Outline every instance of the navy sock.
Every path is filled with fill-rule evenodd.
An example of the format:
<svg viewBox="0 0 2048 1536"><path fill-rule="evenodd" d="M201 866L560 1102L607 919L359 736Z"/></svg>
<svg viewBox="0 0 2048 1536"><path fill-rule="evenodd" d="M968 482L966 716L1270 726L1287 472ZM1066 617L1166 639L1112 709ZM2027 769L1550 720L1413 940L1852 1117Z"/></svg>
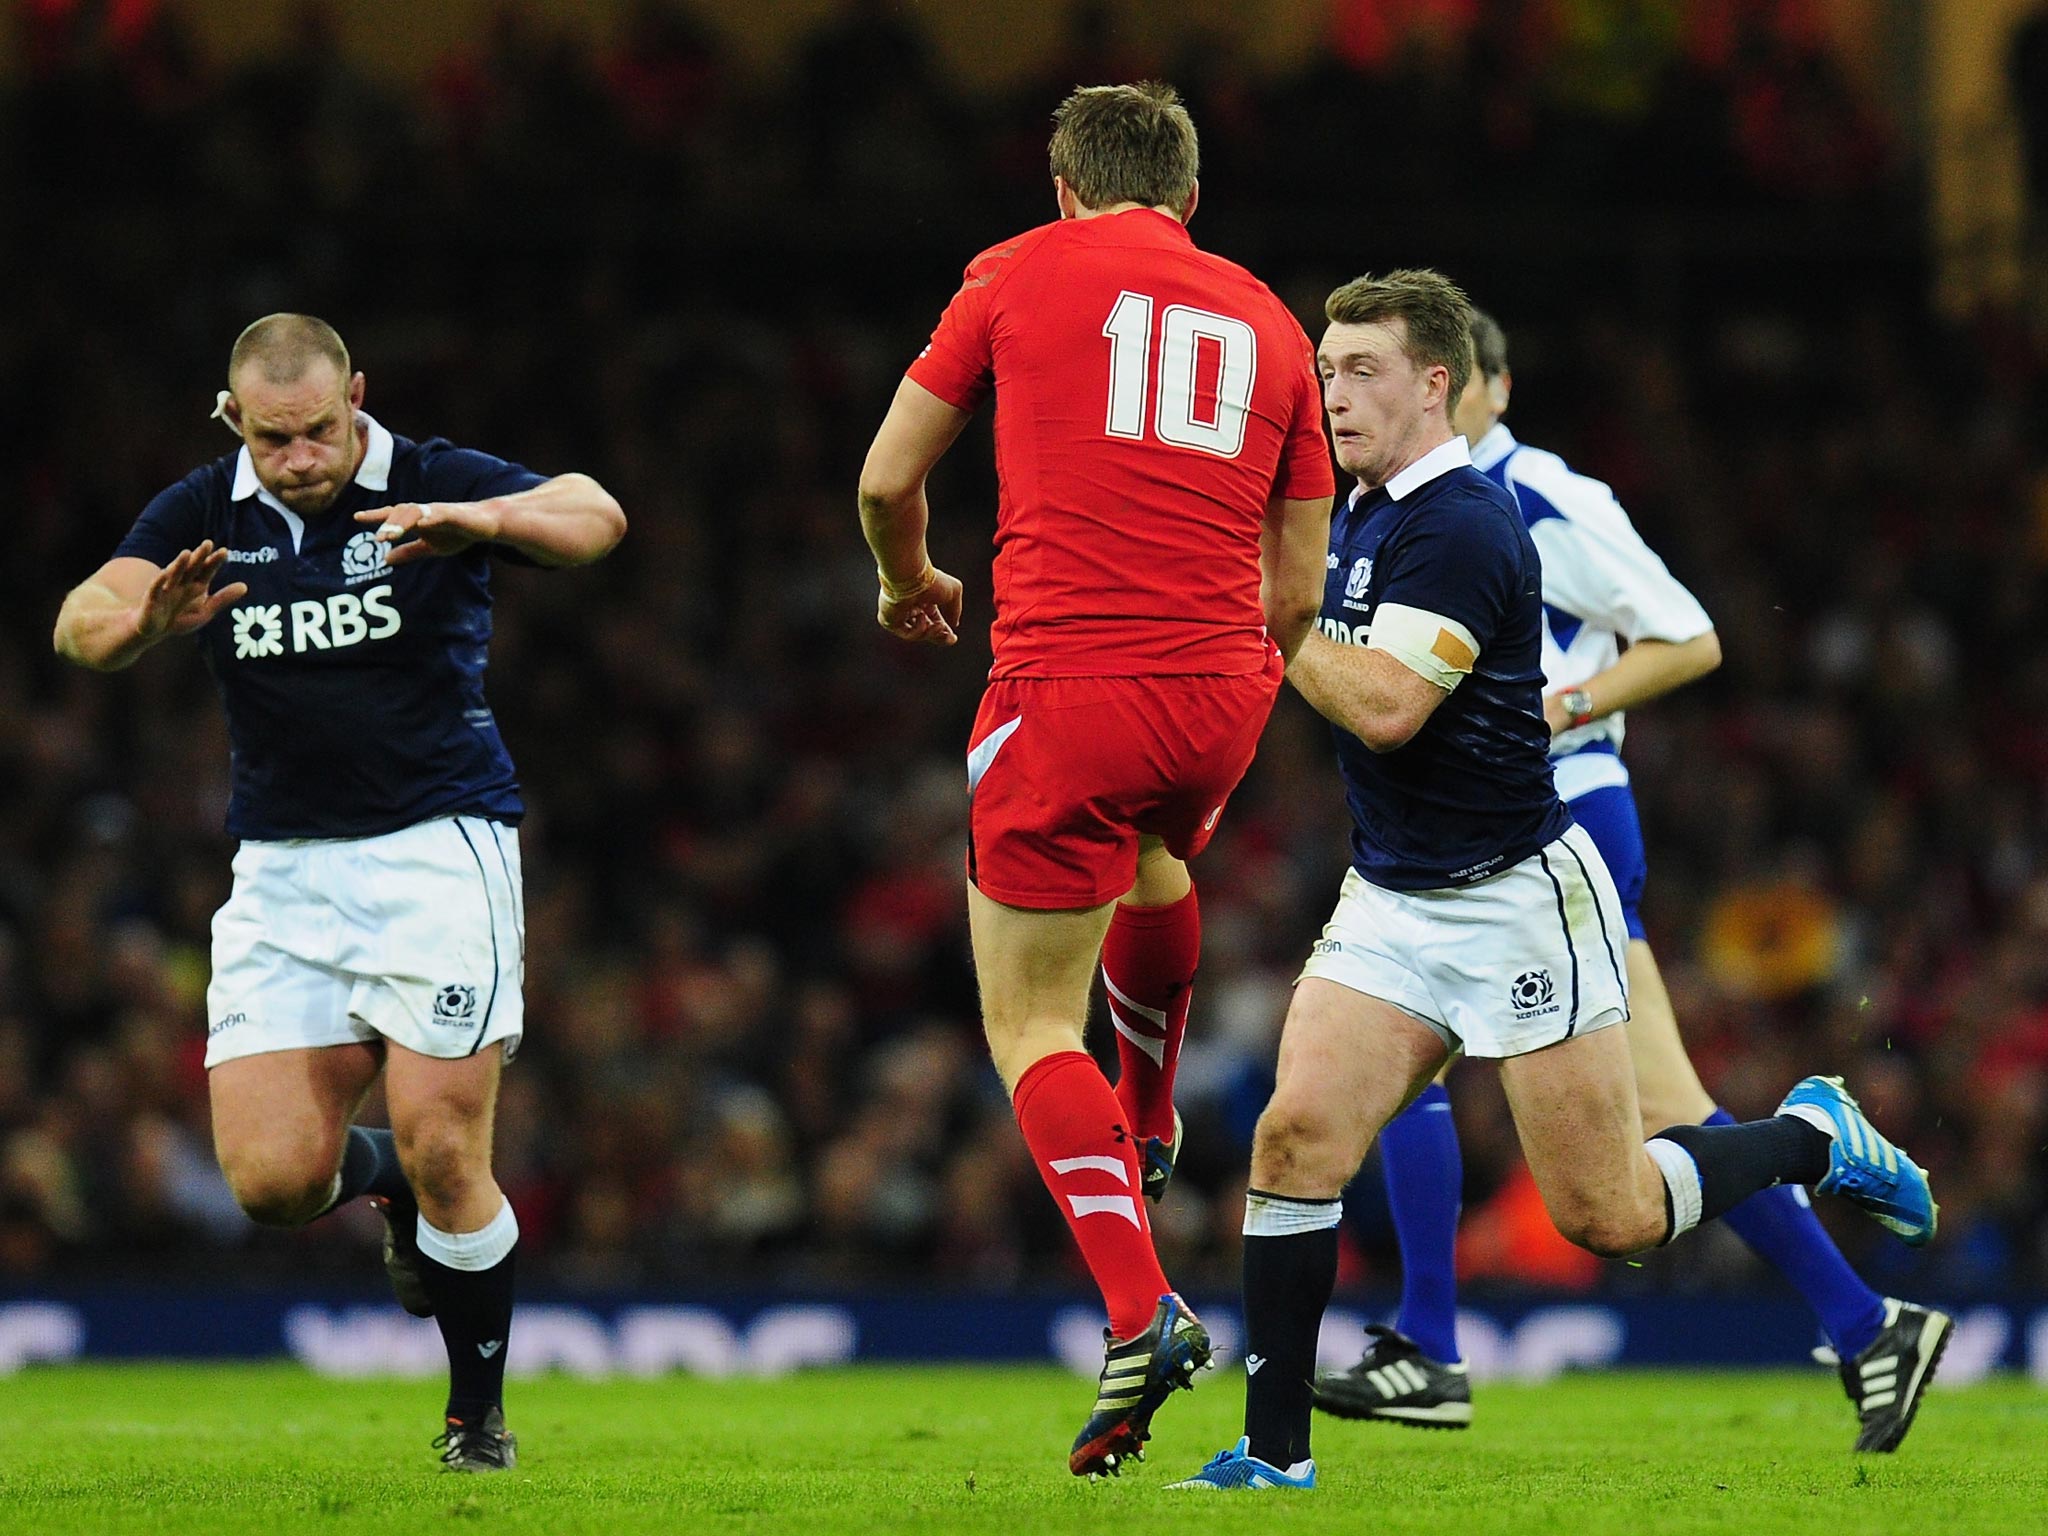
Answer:
<svg viewBox="0 0 2048 1536"><path fill-rule="evenodd" d="M1650 1140L1671 1142L1687 1153L1697 1171L1700 1203L1692 1224L1715 1219L1755 1193L1776 1184L1809 1184L1824 1176L1830 1163L1831 1137L1803 1120L1786 1115L1756 1122L1705 1126L1683 1125L1668 1127Z"/></svg>
<svg viewBox="0 0 2048 1536"><path fill-rule="evenodd" d="M1845 1362L1861 1354L1875 1339L1884 1326L1884 1299L1853 1271L1799 1190L1782 1187L1763 1191L1733 1206L1723 1217L1729 1227L1800 1292L1818 1316L1833 1346ZM1710 1126L1736 1124L1726 1110L1717 1108L1705 1123Z"/></svg>
<svg viewBox="0 0 2048 1536"><path fill-rule="evenodd" d="M1311 1395L1322 1315L1336 1283L1340 1201L1299 1201L1252 1192L1247 1196L1248 1233L1244 1240L1243 1275L1247 1377L1245 1431L1250 1440L1250 1454L1283 1469L1310 1456Z"/></svg>
<svg viewBox="0 0 2048 1536"><path fill-rule="evenodd" d="M454 1269L423 1253L419 1261L424 1285L433 1303L450 1365L450 1385L446 1415L469 1425L478 1422L491 1407L502 1407L505 1369L514 1297L516 1246L494 1265L480 1270Z"/></svg>
<svg viewBox="0 0 2048 1536"><path fill-rule="evenodd" d="M1446 1363L1457 1363L1455 1241L1462 1196L1462 1157L1447 1094L1442 1085L1433 1083L1381 1132L1378 1143L1401 1254L1404 1286L1398 1327L1428 1356Z"/></svg>
<svg viewBox="0 0 2048 1536"><path fill-rule="evenodd" d="M396 1154L394 1134L391 1130L350 1126L339 1171L340 1181L337 1195L321 1213L323 1215L360 1196L371 1195L409 1203L413 1196Z"/></svg>

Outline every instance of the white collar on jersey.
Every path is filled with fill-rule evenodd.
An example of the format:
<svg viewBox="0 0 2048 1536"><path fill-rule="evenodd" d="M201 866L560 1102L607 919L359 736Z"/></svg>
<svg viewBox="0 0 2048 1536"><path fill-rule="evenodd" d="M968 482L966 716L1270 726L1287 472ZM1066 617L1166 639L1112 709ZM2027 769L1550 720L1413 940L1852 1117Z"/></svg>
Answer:
<svg viewBox="0 0 2048 1536"><path fill-rule="evenodd" d="M1454 436L1409 465L1386 482L1385 489L1390 499L1398 502L1412 491L1455 468L1469 466L1472 462L1468 445L1462 436Z"/></svg>
<svg viewBox="0 0 2048 1536"><path fill-rule="evenodd" d="M367 426L367 444L353 482L369 490L383 492L387 490L394 452L393 434L366 412L359 411L355 414ZM277 499L262 487L254 469L251 456L245 445L238 453L231 499L237 501L256 495L276 510L289 512Z"/></svg>
<svg viewBox="0 0 2048 1536"><path fill-rule="evenodd" d="M1498 421L1470 450L1472 465L1482 471L1490 470L1521 445L1502 421Z"/></svg>

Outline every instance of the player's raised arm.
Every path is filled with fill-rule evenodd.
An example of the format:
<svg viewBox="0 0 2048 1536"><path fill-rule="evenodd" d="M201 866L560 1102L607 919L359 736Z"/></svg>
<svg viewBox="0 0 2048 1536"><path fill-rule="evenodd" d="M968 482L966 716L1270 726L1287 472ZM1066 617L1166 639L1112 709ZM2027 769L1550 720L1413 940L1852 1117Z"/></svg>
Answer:
<svg viewBox="0 0 2048 1536"><path fill-rule="evenodd" d="M247 586L239 581L210 592L211 583L227 563L228 551L207 541L177 555L166 568L137 557L116 557L67 595L56 622L52 643L58 654L77 664L99 671L123 670L162 639L195 631L247 593Z"/></svg>
<svg viewBox="0 0 2048 1536"><path fill-rule="evenodd" d="M626 518L617 501L592 476L567 472L523 491L467 502L412 503L359 511L354 521L377 526L379 539L388 546L387 564L396 567L418 559L455 554L481 541L507 545L543 566L560 568L591 563L609 553L626 533Z"/></svg>
<svg viewBox="0 0 2048 1536"><path fill-rule="evenodd" d="M880 586L877 622L901 639L948 645L955 643L965 594L959 581L931 564L926 541L929 514L925 488L928 475L969 421L969 414L906 377L869 449L859 481L858 502L864 535L875 558Z"/></svg>

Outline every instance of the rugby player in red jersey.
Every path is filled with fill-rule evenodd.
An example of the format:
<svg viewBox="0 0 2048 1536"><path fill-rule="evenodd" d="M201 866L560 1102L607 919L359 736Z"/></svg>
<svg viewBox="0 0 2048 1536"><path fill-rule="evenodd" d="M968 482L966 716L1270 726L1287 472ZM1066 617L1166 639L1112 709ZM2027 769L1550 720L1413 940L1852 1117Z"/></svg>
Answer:
<svg viewBox="0 0 2048 1536"><path fill-rule="evenodd" d="M1034 1159L1104 1296L1110 1325L1098 1399L1069 1456L1074 1474L1113 1472L1145 1442L1156 1407L1210 1358L1207 1331L1172 1291L1155 1256L1144 1199L1162 1193L1179 1141L1171 1087L1199 945L1197 905L1185 861L1202 850L1250 762L1289 659L1307 635L1321 601L1334 477L1322 432L1313 346L1278 298L1241 267L1195 248L1185 227L1196 206L1198 154L1194 124L1170 87L1151 84L1078 89L1057 109L1049 156L1060 218L982 252L898 391L861 471L860 513L880 576L879 623L905 641L952 645L962 619L962 583L932 566L927 549L926 476L992 390L1000 493L995 540L993 670L968 749L970 924L987 1038ZM1082 1044L1096 957L1102 958L1123 1071L1114 1091Z"/></svg>

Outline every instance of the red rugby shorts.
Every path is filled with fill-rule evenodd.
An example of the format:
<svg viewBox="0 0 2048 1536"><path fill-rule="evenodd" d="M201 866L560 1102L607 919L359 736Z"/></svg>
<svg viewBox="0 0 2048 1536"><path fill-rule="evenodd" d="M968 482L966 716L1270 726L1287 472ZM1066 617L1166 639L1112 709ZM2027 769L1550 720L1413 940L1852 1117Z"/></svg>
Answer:
<svg viewBox="0 0 2048 1536"><path fill-rule="evenodd" d="M968 760L971 793L968 878L985 896L1004 905L1043 910L1089 908L1120 899L1135 882L1140 835L1158 835L1175 856L1188 859L1207 846L1229 797L1249 767L1285 672L1276 652L1263 671L1239 676L1166 676L1002 679L989 684L974 726Z"/></svg>

